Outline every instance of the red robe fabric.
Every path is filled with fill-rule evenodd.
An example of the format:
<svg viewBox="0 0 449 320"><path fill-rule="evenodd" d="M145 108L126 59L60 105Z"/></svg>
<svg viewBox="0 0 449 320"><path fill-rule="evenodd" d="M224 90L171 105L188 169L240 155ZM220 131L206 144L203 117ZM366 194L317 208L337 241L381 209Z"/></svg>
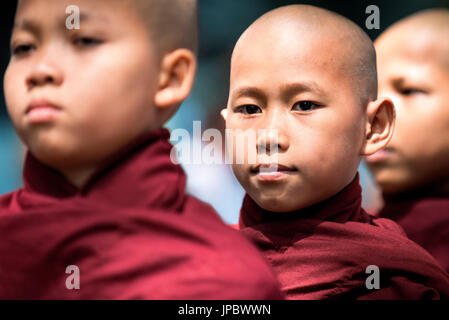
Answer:
<svg viewBox="0 0 449 320"><path fill-rule="evenodd" d="M388 218L397 222L405 231L409 238L424 248L432 255L433 255L445 270L449 273L449 197L446 195L438 195L426 194L423 192L413 192L415 193L404 194L397 196L384 196L385 205L379 213L380 217Z"/></svg>
<svg viewBox="0 0 449 320"><path fill-rule="evenodd" d="M358 175L353 182L330 199L296 212L282 213L269 212L259 207L247 194L244 199L239 224L240 230L260 248L278 275L282 288L288 299L449 299L449 276L426 251L405 237L401 228L391 220L371 217L361 207L361 191ZM371 265L378 266L380 273L380 289L367 289L366 282L372 272L367 273L366 268Z"/></svg>
<svg viewBox="0 0 449 320"><path fill-rule="evenodd" d="M145 135L104 164L82 188L76 188L55 171L45 166L28 153L24 168L24 188L0 197L0 299L278 299L282 298L277 281L272 271L256 249L236 231L225 226L211 207L185 194L186 178L181 167L172 163L169 156L172 145L168 142L169 131L162 129ZM76 265L80 272L80 290L67 290L66 283L74 271L66 273L66 267Z"/></svg>

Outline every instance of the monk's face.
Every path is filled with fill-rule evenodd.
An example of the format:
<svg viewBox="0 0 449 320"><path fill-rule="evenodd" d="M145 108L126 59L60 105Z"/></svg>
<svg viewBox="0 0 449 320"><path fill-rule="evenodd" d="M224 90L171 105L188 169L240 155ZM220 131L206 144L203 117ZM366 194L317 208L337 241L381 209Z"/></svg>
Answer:
<svg viewBox="0 0 449 320"><path fill-rule="evenodd" d="M449 50L443 51L442 46L442 40L428 34L419 32L419 26L414 28L396 31L380 37L375 43L378 56L379 88L379 95L391 97L396 107L397 117L395 130L391 141L386 149L367 158L368 165L377 182L385 193L398 193L430 184L436 184L440 181L449 179L449 66L443 62Z"/></svg>
<svg viewBox="0 0 449 320"><path fill-rule="evenodd" d="M11 59L4 78L4 86L8 110L18 134L34 155L43 162L56 168L76 166L104 159L140 134L152 127L152 100L157 83L157 70L148 32L137 11L133 10L129 1L105 0L57 0L21 0L19 4L11 41L12 49ZM77 5L81 12L80 30L66 28L66 19L73 23L66 11L69 5Z"/></svg>
<svg viewBox="0 0 449 320"><path fill-rule="evenodd" d="M300 209L323 200L335 194L350 182L356 173L364 140L364 126L365 114L351 78L345 71L342 62L345 50L344 44L330 35L307 32L300 34L288 31L281 24L278 29L249 33L240 40L234 52L232 63L226 126L230 129L250 130L259 133L259 129L266 129L265 133L258 134L256 142L245 149L245 153L258 152L273 156L266 146L271 143L278 146L277 150L278 170L274 172L260 172L260 160L255 164L233 164L234 173L249 195L264 209L279 212L285 212Z"/></svg>

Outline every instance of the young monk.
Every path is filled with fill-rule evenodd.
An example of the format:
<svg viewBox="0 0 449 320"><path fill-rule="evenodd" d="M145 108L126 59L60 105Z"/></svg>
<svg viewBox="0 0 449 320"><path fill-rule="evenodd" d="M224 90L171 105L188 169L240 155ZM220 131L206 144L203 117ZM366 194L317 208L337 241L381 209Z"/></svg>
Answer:
<svg viewBox="0 0 449 320"><path fill-rule="evenodd" d="M292 5L270 11L258 19L245 31L236 44L232 57L228 106L222 113L230 130L241 129L235 136L257 130L257 140L247 151L249 156L254 151L258 155L256 163L246 163L233 165L234 174L247 192L241 210L239 226L242 232L260 248L277 273L288 299L430 299L449 298L449 276L426 251L406 238L400 227L390 220L371 217L361 207L361 191L357 169L363 155L372 154L387 144L392 134L395 114L392 102L386 98L377 98L376 59L372 42L362 30L344 17L312 6ZM272 160L277 154L277 162Z"/></svg>
<svg viewBox="0 0 449 320"><path fill-rule="evenodd" d="M161 127L188 95L192 87L196 66L196 3L192 0L126 0L58 0L19 0L12 37L12 55L4 80L4 85L8 110L17 132L29 150L24 168L24 188L0 197L0 298L79 299L273 299L281 297L274 275L256 249L237 232L225 226L211 207L185 194L186 178L181 168L170 161L169 132ZM66 7L77 4L81 13L81 29L66 29Z"/></svg>
<svg viewBox="0 0 449 320"><path fill-rule="evenodd" d="M415 14L395 24L384 32L375 42L376 49L378 53L379 89L380 94L389 96L394 100L398 117L397 125L392 140L386 148L367 158L367 164L383 193L385 204L379 216L394 219L403 227L409 238L416 242L429 251L449 273L449 9L433 9Z"/></svg>

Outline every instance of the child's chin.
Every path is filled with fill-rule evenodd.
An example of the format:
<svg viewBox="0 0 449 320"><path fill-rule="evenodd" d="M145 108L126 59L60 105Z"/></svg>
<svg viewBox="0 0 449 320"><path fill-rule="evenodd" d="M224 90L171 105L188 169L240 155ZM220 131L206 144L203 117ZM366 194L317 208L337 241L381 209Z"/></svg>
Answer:
<svg viewBox="0 0 449 320"><path fill-rule="evenodd" d="M44 164L53 168L57 168L62 167L71 166L74 162L79 160L80 154L74 146L72 146L68 143L59 143L54 140L46 144L45 144L40 141L29 146L30 151L33 156L37 159Z"/></svg>
<svg viewBox="0 0 449 320"><path fill-rule="evenodd" d="M279 197L264 197L259 199L256 201L259 205L259 206L265 210L275 212L289 212L293 211L297 208L297 204L291 204L283 198Z"/></svg>
<svg viewBox="0 0 449 320"><path fill-rule="evenodd" d="M375 182L379 186L383 193L388 194L393 194L402 192L407 190L408 186L411 182L412 178L411 178L406 170L401 170L397 168L387 168L375 172L374 177Z"/></svg>
<svg viewBox="0 0 449 320"><path fill-rule="evenodd" d="M46 149L48 150L42 151L43 150L32 151L33 156L37 159L42 163L46 165L55 169L59 169L60 167L64 167L69 166L69 165L71 161L72 163L73 155L67 153L61 152L53 152L52 153L50 149Z"/></svg>

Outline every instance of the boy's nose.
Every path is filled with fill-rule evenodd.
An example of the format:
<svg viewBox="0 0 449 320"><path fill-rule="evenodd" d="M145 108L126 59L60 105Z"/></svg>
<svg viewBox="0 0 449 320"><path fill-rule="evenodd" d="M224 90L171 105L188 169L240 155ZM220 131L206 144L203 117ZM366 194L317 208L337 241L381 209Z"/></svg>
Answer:
<svg viewBox="0 0 449 320"><path fill-rule="evenodd" d="M282 149L282 147L278 142L278 137L277 130L272 130L271 129L272 133L260 135L259 136L257 143L257 153L260 154L265 153L269 155L272 154L279 152L279 149Z"/></svg>
<svg viewBox="0 0 449 320"><path fill-rule="evenodd" d="M34 87L48 85L56 85L56 86L61 84L63 80L63 75L61 71L47 60L42 60L37 63L33 68L26 79L27 88L31 89Z"/></svg>
<svg viewBox="0 0 449 320"><path fill-rule="evenodd" d="M257 149L258 153L266 152L269 154L279 152L284 152L288 149L289 145L289 140L287 135L284 121L282 111L278 112L274 111L266 120L267 120L262 128L259 128L258 138L257 143Z"/></svg>

